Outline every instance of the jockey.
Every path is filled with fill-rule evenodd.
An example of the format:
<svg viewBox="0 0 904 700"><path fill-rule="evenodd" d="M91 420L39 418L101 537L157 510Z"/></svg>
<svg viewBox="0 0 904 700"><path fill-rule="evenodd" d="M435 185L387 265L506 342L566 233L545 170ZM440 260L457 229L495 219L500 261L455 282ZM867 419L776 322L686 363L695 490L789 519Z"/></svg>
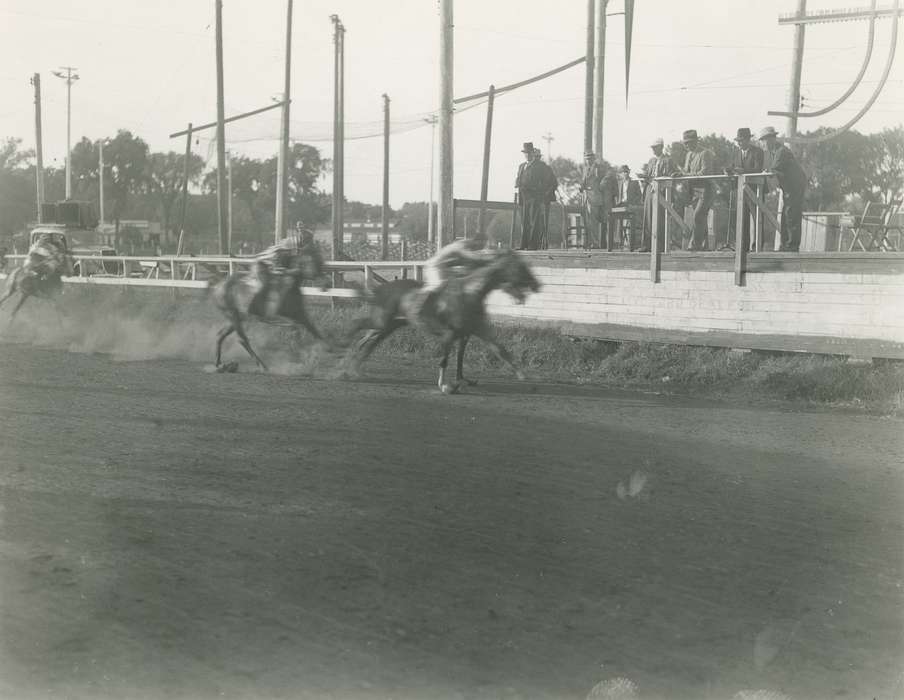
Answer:
<svg viewBox="0 0 904 700"><path fill-rule="evenodd" d="M490 251L485 248L486 240L485 236L477 236L470 239L458 239L440 249L436 254L426 261L423 269L424 281L420 303L417 309L418 315L435 296L437 291L450 279L454 277L464 277L479 268L491 262L493 258Z"/></svg>
<svg viewBox="0 0 904 700"><path fill-rule="evenodd" d="M459 239L441 248L434 256L427 260L423 269L424 277L424 289L429 292L438 289L452 276L462 277L492 261L488 251L485 247L486 238L480 236L470 239Z"/></svg>

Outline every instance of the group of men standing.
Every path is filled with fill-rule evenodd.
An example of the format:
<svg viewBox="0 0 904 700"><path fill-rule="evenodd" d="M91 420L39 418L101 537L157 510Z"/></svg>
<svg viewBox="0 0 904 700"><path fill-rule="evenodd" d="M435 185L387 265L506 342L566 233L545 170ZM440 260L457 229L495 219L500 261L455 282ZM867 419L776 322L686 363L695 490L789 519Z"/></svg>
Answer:
<svg viewBox="0 0 904 700"><path fill-rule="evenodd" d="M612 170L603 166L592 151L585 153L580 188L584 196L584 219L588 226L585 247L599 247L607 233L609 214L613 207L619 206L636 212L642 219L643 238L639 250L647 253L650 249L653 216L658 217L658 231L664 231L665 209L653 210L651 181L656 177L673 177L702 178L684 180L672 190L675 202L693 207L693 220L689 244L689 250L704 250L708 249L707 218L715 197L714 181L705 176L769 172L776 178L783 195L781 251L797 252L800 247L803 199L807 184L807 177L791 151L779 141L774 127L766 127L758 135L763 148L755 144L749 128L739 128L735 139L737 147L723 173L716 173L714 153L701 143L695 129L683 131L682 140L686 153L683 163L677 164L666 154L663 139L657 138L651 144L653 155L643 168L644 193L637 182L630 177L630 170L626 165L620 168L618 181ZM752 211L746 199L742 202L744 247L749 246ZM736 219L729 216L729 237L733 237ZM658 237L658 248L662 251L665 237Z"/></svg>

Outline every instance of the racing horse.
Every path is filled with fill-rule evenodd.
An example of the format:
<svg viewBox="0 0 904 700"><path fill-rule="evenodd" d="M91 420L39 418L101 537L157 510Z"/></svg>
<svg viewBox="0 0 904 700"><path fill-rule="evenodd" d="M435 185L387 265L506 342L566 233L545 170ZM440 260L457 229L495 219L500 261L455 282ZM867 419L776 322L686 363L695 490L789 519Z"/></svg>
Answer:
<svg viewBox="0 0 904 700"><path fill-rule="evenodd" d="M11 272L7 280L6 292L0 299L0 306L18 292L21 296L10 315L9 324L29 297L44 298L55 302L54 295L62 291L62 276L71 276L73 267L71 258L66 250L65 246L49 240L39 240L32 248L22 264Z"/></svg>
<svg viewBox="0 0 904 700"><path fill-rule="evenodd" d="M252 318L271 323L287 322L305 327L317 340L330 345L306 313L301 285L304 280L316 280L324 275L323 259L314 243L310 242L295 250L282 249L277 252L286 263L284 271L277 273L269 271L267 264L259 259L252 270L239 271L218 280L212 280L209 286L214 302L230 323L218 332L216 347L216 366L218 371L233 371L236 365L221 363L222 346L225 339L235 331L238 335L242 346L263 370L268 370L267 366L252 347L245 331L245 324Z"/></svg>
<svg viewBox="0 0 904 700"><path fill-rule="evenodd" d="M485 302L488 293L500 289L522 304L528 293L539 291L540 285L521 254L507 249L490 253L492 259L485 265L466 275L452 277L432 293L425 290L422 283L414 280L394 280L381 285L368 294L369 313L354 322L347 336L347 344L362 330L368 331L349 351L357 367L393 332L409 324L424 330L440 339L442 353L438 384L444 394L458 393L462 384L472 385L476 383L463 377L463 361L466 346L471 336L476 336L489 345L493 352L523 380L524 376L510 352L499 343L487 317ZM455 381L449 381L446 376L449 354L457 341L458 349Z"/></svg>

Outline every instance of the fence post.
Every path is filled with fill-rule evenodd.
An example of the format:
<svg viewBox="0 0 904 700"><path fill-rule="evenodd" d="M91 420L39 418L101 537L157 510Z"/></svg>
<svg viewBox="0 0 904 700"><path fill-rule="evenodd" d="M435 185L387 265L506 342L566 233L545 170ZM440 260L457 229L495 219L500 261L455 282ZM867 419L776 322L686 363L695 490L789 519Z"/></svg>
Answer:
<svg viewBox="0 0 904 700"><path fill-rule="evenodd" d="M660 194L660 183L655 179L650 182L652 189L650 208L651 244L650 248L651 252L650 268L651 282L656 283L660 282L661 259L661 254L659 248L659 238L664 232L659 232Z"/></svg>
<svg viewBox="0 0 904 700"><path fill-rule="evenodd" d="M736 286L743 286L746 265L747 245L745 245L743 228L745 221L744 211L746 176L740 173L737 177L737 191L735 219L736 229L735 234L735 245L734 278Z"/></svg>

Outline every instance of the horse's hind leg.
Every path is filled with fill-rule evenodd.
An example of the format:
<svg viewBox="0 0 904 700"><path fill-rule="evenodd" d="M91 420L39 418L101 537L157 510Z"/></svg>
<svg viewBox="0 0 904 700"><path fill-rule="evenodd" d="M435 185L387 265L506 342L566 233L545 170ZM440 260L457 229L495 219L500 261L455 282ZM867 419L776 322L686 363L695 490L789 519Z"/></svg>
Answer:
<svg viewBox="0 0 904 700"><path fill-rule="evenodd" d="M29 297L28 295L22 294L21 298L12 311L9 320L8 324L11 324L14 318L25 302Z"/></svg>
<svg viewBox="0 0 904 700"><path fill-rule="evenodd" d="M221 352L223 343L226 338L234 332L236 328L235 324L230 324L230 325L220 330L217 335L216 354L215 366L220 368L221 362Z"/></svg>
<svg viewBox="0 0 904 700"><path fill-rule="evenodd" d="M465 349L469 339L467 335L460 338L459 340L457 356L457 365L456 380L461 383L462 382L469 386L474 386L478 384L477 380L472 380L463 376L463 362L465 354Z"/></svg>
<svg viewBox="0 0 904 700"><path fill-rule="evenodd" d="M268 371L268 367L267 366L252 348L249 340L245 332L240 319L236 318L233 322L234 327L240 338L240 343L249 354L259 365L263 370Z"/></svg>

